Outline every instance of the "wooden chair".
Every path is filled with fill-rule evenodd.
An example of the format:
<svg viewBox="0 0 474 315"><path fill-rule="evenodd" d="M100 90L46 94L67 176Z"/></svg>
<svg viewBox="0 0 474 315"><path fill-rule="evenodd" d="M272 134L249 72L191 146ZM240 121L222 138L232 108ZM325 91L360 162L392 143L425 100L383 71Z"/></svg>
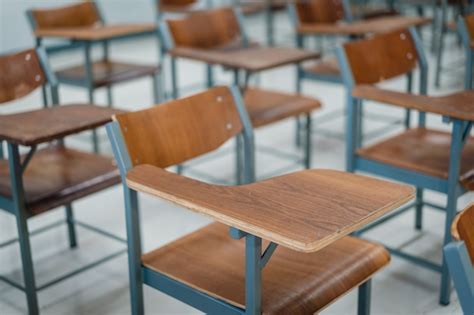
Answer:
<svg viewBox="0 0 474 315"><path fill-rule="evenodd" d="M65 106L59 106L57 80L54 73L48 68L45 51L31 49L14 54L0 56L0 105L20 98L41 87L50 90L52 102L46 105L41 109L14 114L0 115L0 209L15 216L19 238L2 242L0 248L19 241L22 263L24 284L20 284L6 276L0 276L1 280L26 293L29 314L38 314L37 291L43 290L63 280L117 256L122 250L46 283L37 285L35 279L30 243L30 236L64 223L61 221L35 231L29 231L27 224L28 220L60 206L65 206L70 248L77 247L75 224L107 235L111 235L74 219L72 204L76 200L120 183L119 173L110 158L67 148L64 137L101 126L110 121L112 115L120 111L84 104L76 104ZM7 145L8 158L1 149L4 141ZM30 148L28 152L20 155L20 147Z"/></svg>
<svg viewBox="0 0 474 315"><path fill-rule="evenodd" d="M363 20L356 20L353 15L352 8L348 0L339 1L325 0L310 0L297 2L289 6L289 13L295 29L297 46L302 48L306 47L305 40L309 37L314 37L321 40L326 37L346 37L352 40L365 37L376 33L387 32L391 30L404 28L415 25L424 25L430 19L415 17L403 16L391 14L376 14L372 18ZM323 55L322 60L304 65L298 69L297 91L301 93L304 80L319 81L338 84L343 83L338 62L331 49L329 55ZM376 129L364 135L364 138L369 139L382 133L390 131L401 124L408 128L411 121L410 112L408 111L403 119L381 114L375 115L368 113L363 118L379 121L386 121L387 125ZM317 120L324 123L328 123L334 119L346 114L347 112L333 111ZM343 139L344 135L320 127L316 131L332 137ZM407 76L407 91L411 91L412 85L411 77ZM296 142L301 143L297 133ZM301 124L297 120L297 130Z"/></svg>
<svg viewBox="0 0 474 315"><path fill-rule="evenodd" d="M474 40L474 14L464 16L460 16L457 23L458 31L462 40L465 53L465 89L467 90L472 89L473 80L472 75L473 68Z"/></svg>
<svg viewBox="0 0 474 315"><path fill-rule="evenodd" d="M444 253L459 299L463 311L465 315L474 314L474 226L474 205L471 204L461 213L454 220L451 231L453 241L444 247Z"/></svg>
<svg viewBox="0 0 474 315"><path fill-rule="evenodd" d="M347 170L352 172L359 171L368 172L417 186L415 207L416 211L415 228L422 229L423 206L443 210L446 214L444 244L448 244L451 239L449 231L457 209L457 198L474 187L473 171L474 167L474 140L470 135L471 126L474 119L474 93L470 91L460 92L440 97L426 96L427 82L427 64L420 40L415 29L410 29L375 36L370 39L348 43L338 49L339 62L342 66L346 88L349 114L347 124ZM413 128L369 146L361 146L358 137L362 126L357 117L364 99L419 111L418 127ZM415 71L418 65L420 73L420 95L399 92L378 88L376 84L397 76ZM423 267L441 273L441 284L440 303L449 304L449 274L445 260L440 264L391 248L391 252ZM426 123L426 113L445 117L452 127L452 133L427 128ZM447 206L433 204L423 200L423 192L427 188L447 195ZM381 223L413 207L405 207L378 223Z"/></svg>
<svg viewBox="0 0 474 315"><path fill-rule="evenodd" d="M204 62L208 67L208 79L207 86L211 88L214 84L211 65L216 64L223 64L222 58L216 57L215 53L234 53L247 51L248 55L242 58L246 60L248 65L252 66L252 58L261 58L261 52L247 50L258 46L249 39L243 28L241 17L237 11L229 7L224 7L211 10L198 12L181 19L174 19L166 21L160 28L168 54L171 56L173 97L177 98L179 93L176 73L177 59L173 53L179 50L191 51L185 56L190 59ZM311 112L321 107L320 101L297 94L285 93L247 86L250 75L267 69L253 68L249 70L241 68L237 65L232 70L234 74L234 84L240 85L244 91L245 104L254 128L261 127L293 117L304 116L306 121L304 155L302 162L305 168L310 168L311 158ZM277 59L286 54L282 51L273 50L263 54L266 60ZM275 61L269 68L276 68L280 64ZM239 182L239 164L237 160L237 182ZM237 141L236 155L239 159L239 145ZM245 81L238 75L244 72ZM293 63L300 62L296 58Z"/></svg>
<svg viewBox="0 0 474 315"><path fill-rule="evenodd" d="M37 46L43 45L52 53L60 53L66 49L83 48L84 52L84 64L64 68L55 72L60 83L87 88L89 102L94 104L94 90L101 88L106 88L107 92L108 105L113 106L112 87L116 84L149 76L152 80L153 100L155 104L160 102L161 95L160 66L156 65L142 65L125 62L114 61L109 56L110 41L130 36L137 36L145 34L156 33L156 27L152 23L139 25L113 25L109 30L97 5L93 0L58 8L38 9L33 9L26 11L37 42ZM103 46L103 55L101 60L93 62L90 49L95 43ZM50 38L60 38L69 42L64 45L57 47L44 45L44 40ZM97 137L95 135L93 139L95 153L99 150ZM104 31L99 33L99 29Z"/></svg>
<svg viewBox="0 0 474 315"><path fill-rule="evenodd" d="M248 184L254 179L253 135L251 124L238 88L216 87L207 91L142 111L117 115L107 129L121 173L125 193L132 309L132 314L144 314L142 285L146 284L206 313L221 314L311 314L318 312L353 288L360 286L359 301L359 314L369 314L370 277L389 262L389 256L383 247L345 235L407 201L413 197L413 188L335 171L323 170L304 171L253 184L231 187L206 184L163 169L216 149L226 141L239 134L244 137ZM144 192L213 218L216 222L148 253L141 254L137 192Z"/></svg>

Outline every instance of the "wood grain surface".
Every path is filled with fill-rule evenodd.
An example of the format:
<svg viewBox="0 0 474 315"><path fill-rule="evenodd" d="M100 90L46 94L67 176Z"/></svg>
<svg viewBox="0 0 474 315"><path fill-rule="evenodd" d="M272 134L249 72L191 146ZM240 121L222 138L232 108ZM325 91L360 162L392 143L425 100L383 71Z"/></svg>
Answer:
<svg viewBox="0 0 474 315"><path fill-rule="evenodd" d="M31 10L32 16L36 25L35 29L67 28L82 27L88 27L96 25L100 23L100 17L96 7L95 3L91 1L84 2L55 8L33 9Z"/></svg>
<svg viewBox="0 0 474 315"><path fill-rule="evenodd" d="M355 84L372 84L376 83L409 73L418 66L418 56L413 38L408 30L404 29L384 34L379 34L368 39L348 42L343 45L347 59L353 78Z"/></svg>
<svg viewBox="0 0 474 315"><path fill-rule="evenodd" d="M111 120L112 115L120 113L123 111L86 104L67 105L7 115L0 115L0 140L6 140L12 143L28 146L46 142L57 139L86 130L95 128L105 124Z"/></svg>
<svg viewBox="0 0 474 315"><path fill-rule="evenodd" d="M303 96L298 94L290 93L286 93L251 87L245 90L244 100L247 111L252 123L253 127L256 128L270 124L281 120L306 114L318 109L321 108L321 103L316 99Z"/></svg>
<svg viewBox="0 0 474 315"><path fill-rule="evenodd" d="M14 100L27 95L37 88L41 86L47 81L35 50L33 49L29 49L17 53L0 56L0 104Z"/></svg>
<svg viewBox="0 0 474 315"><path fill-rule="evenodd" d="M419 128L414 128L370 146L358 150L357 154L362 157L421 173L445 179L448 179L451 139L451 134L448 132ZM462 153L461 159L460 182L464 185L471 186L472 175L474 172L474 138L470 136L466 141Z"/></svg>
<svg viewBox="0 0 474 315"><path fill-rule="evenodd" d="M36 37L54 37L74 40L91 41L96 41L115 38L125 36L135 35L153 32L156 30L156 25L152 23L143 23L141 24L129 24L107 25L96 25L89 27L59 27L43 28L37 29L34 33Z"/></svg>
<svg viewBox="0 0 474 315"><path fill-rule="evenodd" d="M297 32L301 34L320 34L343 35L347 35L362 36L372 34L384 33L416 26L420 26L428 24L432 22L431 18L422 17L400 16L386 16L384 17L380 17L348 23L341 22L339 23L324 23L302 24L297 28Z"/></svg>
<svg viewBox="0 0 474 315"><path fill-rule="evenodd" d="M132 189L159 197L189 209L206 215L218 221L258 236L262 238L299 251L312 252L319 250L407 202L413 198L414 189L408 186L388 182L353 174L328 170L312 170L294 173L247 185L230 187L210 185L172 173L150 165L137 165L127 173L127 185Z"/></svg>
<svg viewBox="0 0 474 315"><path fill-rule="evenodd" d="M181 163L185 161L216 149L228 140L232 138L242 130L242 125L229 88L225 87L216 87L207 91L188 97L168 102L152 108L130 113L118 114L114 118L119 124L133 165L149 164L164 168Z"/></svg>
<svg viewBox="0 0 474 315"><path fill-rule="evenodd" d="M23 176L28 215L36 215L89 195L120 183L119 173L111 158L70 149L60 146L51 146L37 151L28 165ZM0 160L0 195L11 199L11 183L7 160Z"/></svg>
<svg viewBox="0 0 474 315"><path fill-rule="evenodd" d="M308 60L320 58L320 53L293 48L285 47L252 47L239 50L227 51L218 51L199 49L184 47L178 47L173 49L169 52L172 56L190 59L200 61L211 64L221 65L231 69L240 69L252 72L256 72L270 69L288 65L296 64Z"/></svg>
<svg viewBox="0 0 474 315"><path fill-rule="evenodd" d="M404 92L393 91L376 87L372 85L361 85L354 87L352 93L353 97L380 102L386 104L390 104L405 108L414 109L419 111L431 113L467 121L474 121L474 90L462 91L443 96L431 96L417 95Z"/></svg>
<svg viewBox="0 0 474 315"><path fill-rule="evenodd" d="M160 66L156 65L144 65L102 60L103 61L97 61L92 63L93 85L95 88L111 85L115 83L122 82L147 76L152 76L160 71ZM56 72L56 74L59 80L69 80L82 81L86 80L86 70L84 65L79 65L62 69Z"/></svg>
<svg viewBox="0 0 474 315"><path fill-rule="evenodd" d="M262 314L315 314L365 281L389 263L390 257L388 253L382 246L351 237L345 237L315 253L301 253L279 246L262 272ZM165 274L174 279L243 309L245 302L245 245L244 240L232 240L228 234L228 227L218 223L214 223L167 245L152 251L142 256L142 264L146 267ZM269 243L264 242L263 247Z"/></svg>

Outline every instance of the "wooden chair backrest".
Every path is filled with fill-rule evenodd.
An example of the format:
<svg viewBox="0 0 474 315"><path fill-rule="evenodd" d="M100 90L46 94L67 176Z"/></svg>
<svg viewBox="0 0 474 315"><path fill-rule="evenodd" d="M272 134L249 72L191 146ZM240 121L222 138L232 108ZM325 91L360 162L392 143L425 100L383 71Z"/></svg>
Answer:
<svg viewBox="0 0 474 315"><path fill-rule="evenodd" d="M148 164L163 168L179 164L214 150L242 131L242 123L230 89L226 87L216 87L207 91L188 97L172 101L144 110L116 115L114 119L118 122L133 166L141 164Z"/></svg>
<svg viewBox="0 0 474 315"><path fill-rule="evenodd" d="M469 36L472 42L474 39L474 13L471 14L467 15L463 17L468 31Z"/></svg>
<svg viewBox="0 0 474 315"><path fill-rule="evenodd" d="M0 104L8 102L19 98L25 96L44 84L47 80L35 49L29 49L17 53L0 56Z"/></svg>
<svg viewBox="0 0 474 315"><path fill-rule="evenodd" d="M31 16L34 21L35 27L36 29L55 28L82 27L93 26L101 22L101 19L95 3L91 1L80 3L57 8L45 9L31 9Z"/></svg>
<svg viewBox="0 0 474 315"><path fill-rule="evenodd" d="M171 35L173 39L175 46L180 47L187 47L207 49L227 44L240 37L240 28L237 17L233 9L228 7L216 9L196 12L190 14L186 17L181 19L175 19L167 21Z"/></svg>
<svg viewBox="0 0 474 315"><path fill-rule="evenodd" d="M414 40L409 30L399 30L388 33L379 34L367 39L349 42L343 45L355 84L373 84L405 74L410 72L417 67L418 59L418 55Z"/></svg>
<svg viewBox="0 0 474 315"><path fill-rule="evenodd" d="M342 0L307 0L305 1L299 1L295 3L296 8L296 12L299 20L301 24L328 23L335 23L345 18L345 12L344 5Z"/></svg>
<svg viewBox="0 0 474 315"><path fill-rule="evenodd" d="M474 204L471 204L456 217L452 225L451 233L454 239L459 241L460 240L464 241L472 263L474 266Z"/></svg>

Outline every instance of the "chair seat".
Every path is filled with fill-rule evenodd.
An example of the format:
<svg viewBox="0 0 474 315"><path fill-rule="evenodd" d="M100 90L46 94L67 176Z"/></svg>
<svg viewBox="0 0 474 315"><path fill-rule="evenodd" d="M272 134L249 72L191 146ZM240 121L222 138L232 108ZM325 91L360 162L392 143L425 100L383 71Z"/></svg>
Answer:
<svg viewBox="0 0 474 315"><path fill-rule="evenodd" d="M141 65L118 62L106 61L98 61L93 63L92 67L93 75L93 86L97 88L99 87L108 86L113 84L147 76L151 76L160 71L160 66ZM61 70L56 72L59 81L72 84L78 83L79 84L83 83L85 79L85 69L84 65L80 65Z"/></svg>
<svg viewBox="0 0 474 315"><path fill-rule="evenodd" d="M243 14L246 15L250 15L259 13L265 10L266 6L265 1L247 0L245 1L240 1L240 6ZM285 9L287 4L286 4L285 0L277 1L273 0L275 1L271 1L270 6L270 10L273 11L280 11Z"/></svg>
<svg viewBox="0 0 474 315"><path fill-rule="evenodd" d="M339 66L337 60L337 58L333 57L329 57L303 67L303 71L309 73L324 76L340 77L341 75Z"/></svg>
<svg viewBox="0 0 474 315"><path fill-rule="evenodd" d="M119 173L110 158L66 148L62 146L51 146L37 151L29 163L23 176L27 207L30 215L35 215L70 202L119 183L120 179ZM0 165L0 195L11 199L11 189L8 165L8 161L1 160Z"/></svg>
<svg viewBox="0 0 474 315"><path fill-rule="evenodd" d="M291 117L297 116L308 113L321 107L321 103L317 100L312 98L306 97L296 94L276 92L254 88L248 88L245 93L244 100L251 120L254 127L260 127Z"/></svg>
<svg viewBox="0 0 474 315"><path fill-rule="evenodd" d="M451 140L451 134L447 132L418 128L413 128L389 139L368 147L357 150L358 155L362 157L428 175L446 179L448 178L450 148ZM462 154L461 162L460 181L466 189L474 189L474 137L469 137L465 144Z"/></svg>
<svg viewBox="0 0 474 315"><path fill-rule="evenodd" d="M351 237L345 237L314 253L303 253L290 250L281 246L277 248L270 260L262 272L262 308L264 314L312 314L321 310L350 290L365 282L376 272L388 264L390 259L388 252L382 246ZM197 231L142 256L142 266L166 275L185 284L238 307L244 308L245 300L245 241L230 238L227 227L218 223L214 223ZM263 246L268 246L265 241Z"/></svg>

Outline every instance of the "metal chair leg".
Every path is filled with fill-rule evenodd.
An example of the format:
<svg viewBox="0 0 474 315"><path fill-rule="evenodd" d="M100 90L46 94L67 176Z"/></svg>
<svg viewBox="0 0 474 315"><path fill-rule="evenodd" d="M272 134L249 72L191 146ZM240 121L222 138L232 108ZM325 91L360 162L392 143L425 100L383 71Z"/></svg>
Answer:
<svg viewBox="0 0 474 315"><path fill-rule="evenodd" d="M113 99L112 86L108 86L106 87L107 97L107 104L109 108L112 108L113 106Z"/></svg>
<svg viewBox="0 0 474 315"><path fill-rule="evenodd" d="M297 148L301 147L301 124L302 126L301 121L299 116L295 118L295 144Z"/></svg>
<svg viewBox="0 0 474 315"><path fill-rule="evenodd" d="M306 114L305 138L305 142L304 165L305 169L310 169L311 167L312 146L312 124L311 113L307 113L309 114Z"/></svg>
<svg viewBox="0 0 474 315"><path fill-rule="evenodd" d="M467 49L466 56L466 67L465 72L466 70L465 77L465 89L468 90L472 89L473 75L473 51L469 48L465 48Z"/></svg>
<svg viewBox="0 0 474 315"><path fill-rule="evenodd" d="M15 206L15 211L17 224L18 238L20 247L23 271L24 279L24 287L27 300L29 314L34 315L39 314L39 310L37 298L35 279L28 229L23 186L21 173L20 158L18 147L19 146L8 143L9 168L11 179L12 198Z"/></svg>
<svg viewBox="0 0 474 315"><path fill-rule="evenodd" d="M296 122L295 139L295 143L296 147L301 147L301 121L299 116L297 117L296 118ZM297 66L296 75L297 76L296 83L296 92L297 94L301 94L302 90L302 85L301 72L300 65Z"/></svg>
<svg viewBox="0 0 474 315"><path fill-rule="evenodd" d="M416 197L415 216L415 229L417 230L421 230L422 228L423 214L423 189L419 188L416 188Z"/></svg>
<svg viewBox="0 0 474 315"><path fill-rule="evenodd" d="M261 314L261 300L262 296L261 277L261 264L260 266L261 253L262 239L252 235L246 235L245 258L246 262L245 273L245 314L252 315Z"/></svg>
<svg viewBox="0 0 474 315"><path fill-rule="evenodd" d="M94 95L93 76L92 67L91 54L90 50L91 48L89 42L85 42L84 45L85 69L87 86L88 90L88 95L89 103L94 104ZM100 152L99 143L98 137L96 129L92 130L92 134L93 152L98 153Z"/></svg>
<svg viewBox="0 0 474 315"><path fill-rule="evenodd" d="M141 244L139 226L139 213L138 197L136 192L131 190L124 185L126 212L126 222L128 251L129 273L130 288L131 306L131 314L136 315L144 315L143 287L143 283L141 265Z"/></svg>
<svg viewBox="0 0 474 315"><path fill-rule="evenodd" d="M157 73L156 74L152 76L152 85L153 97L153 101L154 105L157 105L161 103L163 99L163 89L161 77L161 74Z"/></svg>
<svg viewBox="0 0 474 315"><path fill-rule="evenodd" d="M214 78L212 65L208 65L210 64L206 65L206 85L208 89L214 86Z"/></svg>
<svg viewBox="0 0 474 315"><path fill-rule="evenodd" d="M69 204L65 206L66 217L66 221L68 230L69 241L70 243L70 248L76 248L77 246L77 239L75 226L73 209L71 204Z"/></svg>
<svg viewBox="0 0 474 315"><path fill-rule="evenodd" d="M442 9L439 28L438 41L436 57L436 62L435 85L436 87L440 87L440 85L442 62L444 48L444 44L446 32L445 25L446 18L446 14L445 9Z"/></svg>
<svg viewBox="0 0 474 315"><path fill-rule="evenodd" d="M236 156L235 165L235 176L237 186L242 184L242 178L243 162L242 151L243 143L242 139L240 135L237 135L235 138L236 143L235 152L235 158Z"/></svg>
<svg viewBox="0 0 474 315"><path fill-rule="evenodd" d="M98 136L97 129L93 129L92 132L92 136L93 152L97 154L100 153L99 140ZM89 102L90 104L94 104L94 92L91 87L90 89L89 87L88 95L89 93Z"/></svg>
<svg viewBox="0 0 474 315"><path fill-rule="evenodd" d="M19 239L23 270L25 292L27 300L28 308L28 313L31 315L39 314L39 308L38 304L36 288L34 272L31 250L26 219L27 218L23 218L17 217L17 224Z"/></svg>
<svg viewBox="0 0 474 315"><path fill-rule="evenodd" d="M459 157L461 156L463 145L464 122L459 120L453 120L453 130L451 140L449 172L448 181L447 202L443 248L451 241L451 226L454 218L457 212L457 201L459 194L459 182L460 164ZM450 301L451 282L447 263L445 258L443 255L441 282L441 286L439 303L442 305L448 305Z"/></svg>
<svg viewBox="0 0 474 315"><path fill-rule="evenodd" d="M359 286L358 293L358 315L370 315L371 301L371 281L370 279L367 281Z"/></svg>

